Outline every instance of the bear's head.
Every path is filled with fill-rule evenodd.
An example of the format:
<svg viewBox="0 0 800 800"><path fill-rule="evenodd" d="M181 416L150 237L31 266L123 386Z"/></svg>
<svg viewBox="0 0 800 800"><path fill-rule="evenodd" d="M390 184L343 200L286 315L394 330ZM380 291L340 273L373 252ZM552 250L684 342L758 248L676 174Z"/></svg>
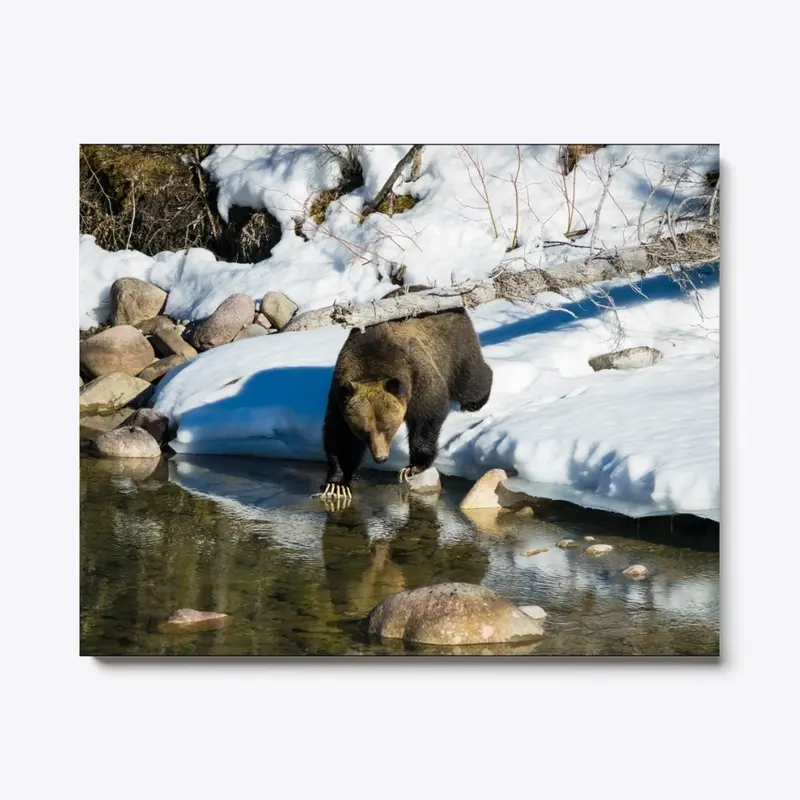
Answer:
<svg viewBox="0 0 800 800"><path fill-rule="evenodd" d="M351 430L368 448L375 462L382 463L388 459L391 443L394 436L405 418L410 394L408 379L394 377L380 380L358 381L345 381L340 388L340 401L344 416Z"/></svg>

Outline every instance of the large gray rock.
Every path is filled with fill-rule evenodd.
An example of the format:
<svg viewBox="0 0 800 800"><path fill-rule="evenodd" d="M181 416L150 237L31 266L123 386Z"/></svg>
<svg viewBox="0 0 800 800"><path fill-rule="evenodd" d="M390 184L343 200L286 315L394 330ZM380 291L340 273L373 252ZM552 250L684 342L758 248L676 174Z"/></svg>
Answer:
<svg viewBox="0 0 800 800"><path fill-rule="evenodd" d="M252 323L255 308L253 298L244 294L234 294L227 298L208 319L186 334L191 337L190 342L197 350L205 350L231 342L238 333L247 325Z"/></svg>
<svg viewBox="0 0 800 800"><path fill-rule="evenodd" d="M501 469L493 469L486 472L472 487L460 504L461 510L503 510L507 509L516 510L530 504L537 503L537 500L524 493L511 490L504 485L508 478L507 473Z"/></svg>
<svg viewBox="0 0 800 800"><path fill-rule="evenodd" d="M151 408L142 408L134 412L121 423L120 428L129 427L138 427L144 429L155 439L157 443L161 444L165 438L169 425L169 418L164 414Z"/></svg>
<svg viewBox="0 0 800 800"><path fill-rule="evenodd" d="M115 280L110 291L112 325L134 325L157 315L164 309L167 299L167 292L147 282L132 277L126 277Z"/></svg>
<svg viewBox="0 0 800 800"><path fill-rule="evenodd" d="M139 378L153 384L157 383L163 376L176 366L186 361L185 357L178 355L172 355L153 362L138 375Z"/></svg>
<svg viewBox="0 0 800 800"><path fill-rule="evenodd" d="M161 451L157 442L147 431L140 427L130 426L100 434L94 442L92 453L100 458L146 458L150 459L160 457Z"/></svg>
<svg viewBox="0 0 800 800"><path fill-rule="evenodd" d="M641 346L605 354L589 359L589 364L595 372L606 369L627 370L636 369L651 366L662 358L662 353L656 349L646 346Z"/></svg>
<svg viewBox="0 0 800 800"><path fill-rule="evenodd" d="M461 509L502 509L498 496L497 489L501 482L507 479L507 473L501 469L493 469L486 472L472 487L460 504Z"/></svg>
<svg viewBox="0 0 800 800"><path fill-rule="evenodd" d="M463 583L446 583L390 595L375 607L369 615L369 633L375 636L433 645L458 645L521 641L543 636L542 623L521 611L512 603L491 590L481 586Z"/></svg>
<svg viewBox="0 0 800 800"><path fill-rule="evenodd" d="M94 414L115 411L125 406L143 399L151 389L151 385L145 380L123 373L114 373L100 377L87 383L80 389L79 404L81 415L88 414Z"/></svg>
<svg viewBox="0 0 800 800"><path fill-rule="evenodd" d="M155 327L152 333L152 343L154 348L161 357L168 357L172 355L177 355L182 356L185 360L197 355L197 350L184 340L178 328L174 325L161 324Z"/></svg>
<svg viewBox="0 0 800 800"><path fill-rule="evenodd" d="M274 327L280 330L290 321L296 312L298 307L288 296L281 292L270 291L265 294L261 302L260 313L266 317Z"/></svg>
<svg viewBox="0 0 800 800"><path fill-rule="evenodd" d="M142 332L128 325L109 328L80 342L80 362L82 367L94 377L100 377L114 373L123 373L133 376L137 375L154 360L154 351Z"/></svg>

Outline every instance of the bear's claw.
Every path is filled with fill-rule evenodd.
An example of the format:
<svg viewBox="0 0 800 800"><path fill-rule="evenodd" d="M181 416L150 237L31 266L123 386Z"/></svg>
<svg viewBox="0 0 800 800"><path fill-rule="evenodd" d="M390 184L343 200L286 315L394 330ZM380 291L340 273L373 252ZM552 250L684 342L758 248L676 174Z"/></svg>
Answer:
<svg viewBox="0 0 800 800"><path fill-rule="evenodd" d="M329 483L321 487L322 491L312 496L321 499L326 508L335 508L336 509L348 507L352 501L352 492L349 486L335 483Z"/></svg>
<svg viewBox="0 0 800 800"><path fill-rule="evenodd" d="M419 467L410 466L403 468L399 471L399 483L410 483L410 479L415 475L419 474L423 471Z"/></svg>

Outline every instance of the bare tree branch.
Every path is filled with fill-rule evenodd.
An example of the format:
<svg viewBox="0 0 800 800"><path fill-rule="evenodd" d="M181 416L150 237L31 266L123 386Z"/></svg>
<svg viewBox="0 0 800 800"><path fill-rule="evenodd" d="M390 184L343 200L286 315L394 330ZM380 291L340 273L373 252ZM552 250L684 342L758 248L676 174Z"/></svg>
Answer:
<svg viewBox="0 0 800 800"><path fill-rule="evenodd" d="M395 167L389 178L373 199L366 203L362 211L362 217L365 217L376 210L388 195L407 164L413 159L414 155L425 146L420 144L415 144L410 149L400 160Z"/></svg>

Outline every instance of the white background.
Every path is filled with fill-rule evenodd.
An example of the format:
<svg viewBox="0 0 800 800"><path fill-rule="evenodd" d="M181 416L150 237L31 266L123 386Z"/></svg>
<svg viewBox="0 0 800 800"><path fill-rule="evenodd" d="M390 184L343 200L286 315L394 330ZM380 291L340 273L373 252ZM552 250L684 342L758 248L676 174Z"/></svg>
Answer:
<svg viewBox="0 0 800 800"><path fill-rule="evenodd" d="M501 5L361 4L314 6L255 4L82 3L4 7L2 163L3 388L2 713L4 796L105 798L242 797L243 792L280 797L507 797L512 792L551 797L788 795L797 708L795 597L798 525L795 504L797 395L794 391L798 277L797 139L788 115L796 109L794 24L771 4L704 11L698 3ZM77 238L78 142L201 142L721 142L723 165L723 656L719 663L562 661L421 662L104 662L78 657Z"/></svg>

